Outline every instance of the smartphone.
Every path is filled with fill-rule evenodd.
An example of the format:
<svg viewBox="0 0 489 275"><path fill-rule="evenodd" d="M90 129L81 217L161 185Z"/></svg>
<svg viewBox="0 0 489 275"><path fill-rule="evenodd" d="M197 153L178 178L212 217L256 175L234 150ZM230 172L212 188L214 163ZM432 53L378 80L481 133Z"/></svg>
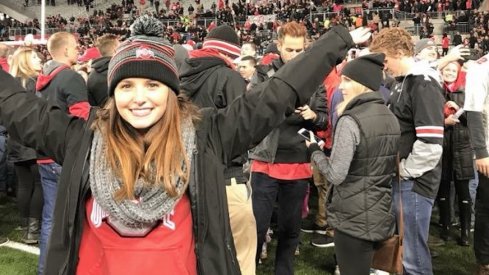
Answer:
<svg viewBox="0 0 489 275"><path fill-rule="evenodd" d="M459 108L459 110L455 113L453 117L457 119L464 113L464 109L463 108Z"/></svg>
<svg viewBox="0 0 489 275"><path fill-rule="evenodd" d="M310 131L304 128L300 129L298 132L299 136L300 135L305 139L308 141L310 141ZM324 145L324 141L320 138L315 135L314 136L314 137L317 142L319 146L323 146Z"/></svg>

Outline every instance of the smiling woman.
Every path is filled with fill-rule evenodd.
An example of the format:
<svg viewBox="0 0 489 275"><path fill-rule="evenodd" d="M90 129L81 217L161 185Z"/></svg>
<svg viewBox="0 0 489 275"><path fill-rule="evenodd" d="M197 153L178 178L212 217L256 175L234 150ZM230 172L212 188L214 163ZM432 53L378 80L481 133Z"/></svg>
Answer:
<svg viewBox="0 0 489 275"><path fill-rule="evenodd" d="M120 82L116 87L114 94L114 99L117 110L121 117L133 127L139 130L146 130L147 128L152 126L160 120L165 112L168 100L169 87L160 82L151 79L135 78L127 78ZM171 100L172 104L176 104L176 97L173 93Z"/></svg>
<svg viewBox="0 0 489 275"><path fill-rule="evenodd" d="M48 248L45 274L198 274L241 274L230 228L226 197L224 164L247 151L251 144L256 144L293 112L297 104L304 106L321 81L356 42L361 43L367 40L369 31L361 29L349 33L342 27L334 28L302 55L282 67L266 84L235 100L224 109L195 111L195 107L180 94L178 77L172 45L162 38L162 22L144 15L133 23L132 35L120 45L109 64L108 75L109 99L105 107L97 112L92 111L88 122L68 115L34 96L27 94L7 74L0 72L0 91L0 115L12 137L17 138L51 156L64 167L60 180L52 234Z"/></svg>

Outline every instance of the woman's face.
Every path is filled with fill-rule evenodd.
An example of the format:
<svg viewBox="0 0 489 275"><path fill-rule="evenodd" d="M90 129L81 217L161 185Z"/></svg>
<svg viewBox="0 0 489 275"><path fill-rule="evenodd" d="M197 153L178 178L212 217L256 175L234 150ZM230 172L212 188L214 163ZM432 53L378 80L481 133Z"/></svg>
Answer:
<svg viewBox="0 0 489 275"><path fill-rule="evenodd" d="M442 70L442 77L444 82L449 83L454 83L457 78L459 70L459 67L454 63L449 63L449 64L445 66Z"/></svg>
<svg viewBox="0 0 489 275"><path fill-rule="evenodd" d="M136 129L141 130L147 129L159 121L163 116L166 110L168 95L171 91L168 87L159 81L143 78L126 78L118 83L114 92L114 97L117 110L123 119Z"/></svg>
<svg viewBox="0 0 489 275"><path fill-rule="evenodd" d="M36 71L41 71L42 69L41 60L36 52L32 51L31 56L31 61L32 69Z"/></svg>
<svg viewBox="0 0 489 275"><path fill-rule="evenodd" d="M351 99L363 92L364 88L359 84L356 82L345 76L341 76L341 82L339 88L344 96L344 100L346 101Z"/></svg>

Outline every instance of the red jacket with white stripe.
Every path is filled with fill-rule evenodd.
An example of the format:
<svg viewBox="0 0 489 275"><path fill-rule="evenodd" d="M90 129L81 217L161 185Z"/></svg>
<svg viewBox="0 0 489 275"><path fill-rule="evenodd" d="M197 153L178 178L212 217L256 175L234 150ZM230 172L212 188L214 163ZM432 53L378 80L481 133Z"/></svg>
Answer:
<svg viewBox="0 0 489 275"><path fill-rule="evenodd" d="M405 179L411 179L415 181L413 191L428 198L435 198L441 178L441 160L444 130L444 100L442 87L439 82L439 74L428 66L419 62L406 76L395 78L399 82L394 85L389 103L390 109L399 120L401 135L399 151L401 160L400 167L400 176Z"/></svg>

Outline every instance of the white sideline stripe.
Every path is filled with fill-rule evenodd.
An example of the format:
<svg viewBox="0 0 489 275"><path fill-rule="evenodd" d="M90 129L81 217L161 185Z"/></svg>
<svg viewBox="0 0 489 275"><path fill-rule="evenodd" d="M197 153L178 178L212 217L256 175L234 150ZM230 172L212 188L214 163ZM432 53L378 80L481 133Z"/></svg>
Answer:
<svg viewBox="0 0 489 275"><path fill-rule="evenodd" d="M4 247L3 246L18 250L29 253L37 255L41 254L39 248L32 246L12 241L9 241L5 243L0 245L0 247Z"/></svg>

